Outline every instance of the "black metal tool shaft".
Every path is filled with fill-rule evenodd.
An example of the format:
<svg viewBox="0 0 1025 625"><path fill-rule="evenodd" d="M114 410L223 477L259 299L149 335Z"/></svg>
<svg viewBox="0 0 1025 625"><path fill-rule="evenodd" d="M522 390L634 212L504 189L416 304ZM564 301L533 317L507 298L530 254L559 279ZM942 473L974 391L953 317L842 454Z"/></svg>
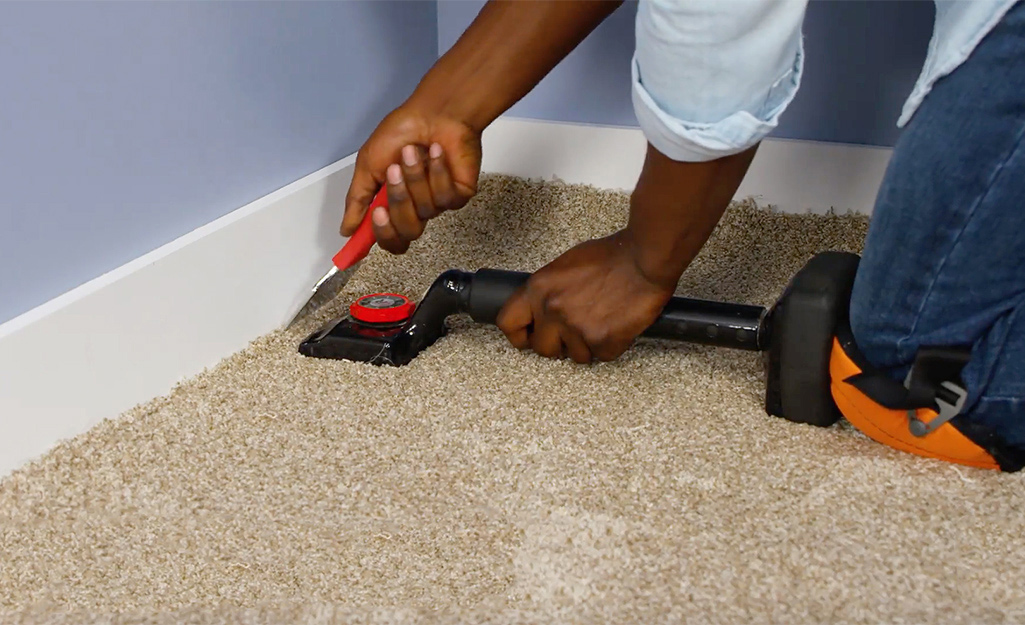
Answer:
<svg viewBox="0 0 1025 625"><path fill-rule="evenodd" d="M721 347L754 351L761 351L764 347L763 341L765 337L763 320L766 311L763 307L684 298L672 298L653 325L646 330L642 335L651 338L670 339Z"/></svg>

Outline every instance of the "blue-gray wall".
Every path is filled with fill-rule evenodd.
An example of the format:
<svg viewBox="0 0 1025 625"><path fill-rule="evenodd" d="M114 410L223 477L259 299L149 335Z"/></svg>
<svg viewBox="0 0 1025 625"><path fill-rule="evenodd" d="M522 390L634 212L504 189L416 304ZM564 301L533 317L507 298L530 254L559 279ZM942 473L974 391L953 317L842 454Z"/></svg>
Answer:
<svg viewBox="0 0 1025 625"><path fill-rule="evenodd" d="M931 32L934 9L932 0L811 0L805 22L806 68L801 90L782 119L775 137L888 146L892 146L899 132L895 125L904 101L920 71ZM508 112L512 116L557 121L636 126L629 94L629 64L634 44L633 20L637 4L629 2L616 12L536 88ZM447 51L484 5L484 0L438 0L439 53Z"/></svg>
<svg viewBox="0 0 1025 625"><path fill-rule="evenodd" d="M484 0L296 2L80 2L0 2L0 323L353 152L378 120L409 93L437 55L450 46L478 12ZM892 146L898 112L918 72L931 29L932 0L812 0L806 27L808 58L805 83L775 136ZM524 118L635 126L628 93L629 61L633 46L633 4L628 4L612 17L510 113Z"/></svg>
<svg viewBox="0 0 1025 625"><path fill-rule="evenodd" d="M0 2L0 323L355 151L376 122L409 93L437 55L436 6L434 2L411 0L407 2Z"/></svg>

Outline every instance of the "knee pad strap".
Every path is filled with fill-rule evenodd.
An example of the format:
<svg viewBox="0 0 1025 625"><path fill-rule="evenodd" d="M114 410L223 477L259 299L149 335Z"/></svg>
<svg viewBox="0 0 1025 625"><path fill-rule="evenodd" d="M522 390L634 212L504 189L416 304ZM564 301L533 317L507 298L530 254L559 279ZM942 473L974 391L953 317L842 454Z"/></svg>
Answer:
<svg viewBox="0 0 1025 625"><path fill-rule="evenodd" d="M949 416L933 408L889 408L870 397L853 383L852 379L865 374L866 368L852 341L845 341L838 337L834 341L830 363L831 391L838 408L845 418L860 431L876 441L906 452L959 464L988 469L1001 470L1000 464L992 454L963 433ZM930 432L916 433L915 419L930 426Z"/></svg>

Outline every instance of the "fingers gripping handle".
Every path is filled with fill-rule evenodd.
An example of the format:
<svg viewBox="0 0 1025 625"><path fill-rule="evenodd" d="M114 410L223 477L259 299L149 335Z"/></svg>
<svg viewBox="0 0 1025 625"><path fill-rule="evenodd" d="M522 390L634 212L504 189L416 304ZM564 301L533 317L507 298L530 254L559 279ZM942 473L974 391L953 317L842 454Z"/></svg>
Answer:
<svg viewBox="0 0 1025 625"><path fill-rule="evenodd" d="M333 258L334 265L340 270L348 269L367 256L375 243L376 239L373 231L372 214L375 209L380 206L387 208L388 204L386 187L382 186L368 208L358 228L341 249Z"/></svg>

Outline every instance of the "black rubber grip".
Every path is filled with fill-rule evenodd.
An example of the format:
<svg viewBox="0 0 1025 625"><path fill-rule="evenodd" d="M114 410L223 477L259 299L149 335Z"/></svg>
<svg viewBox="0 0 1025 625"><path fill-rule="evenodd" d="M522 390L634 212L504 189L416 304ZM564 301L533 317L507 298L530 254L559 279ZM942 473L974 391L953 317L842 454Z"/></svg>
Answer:
<svg viewBox="0 0 1025 625"><path fill-rule="evenodd" d="M494 324L500 311L506 302L530 277L530 273L490 269L480 269L474 273L470 289L467 312L475 322Z"/></svg>

